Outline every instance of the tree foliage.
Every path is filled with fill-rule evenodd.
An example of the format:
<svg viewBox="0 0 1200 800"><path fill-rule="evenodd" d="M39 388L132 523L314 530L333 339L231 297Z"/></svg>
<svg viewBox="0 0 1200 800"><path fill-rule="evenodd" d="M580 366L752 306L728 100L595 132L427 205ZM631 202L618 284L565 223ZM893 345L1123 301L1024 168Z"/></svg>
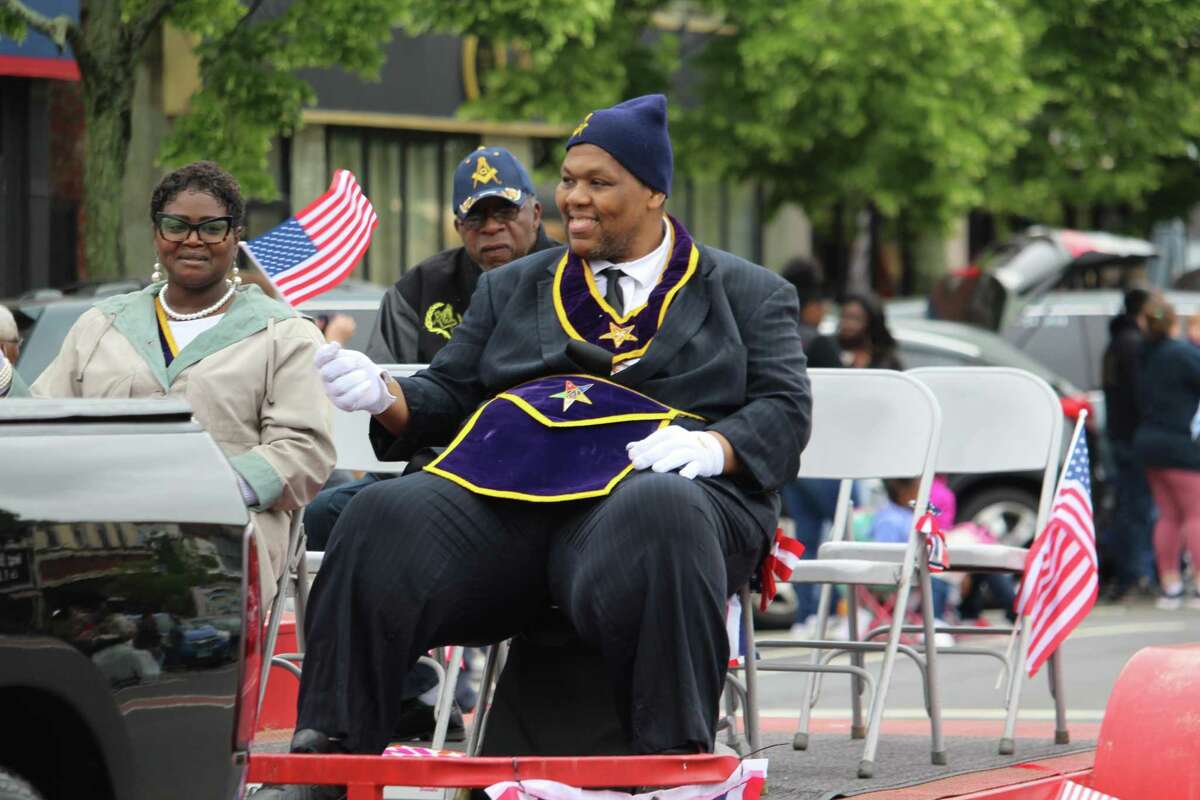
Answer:
<svg viewBox="0 0 1200 800"><path fill-rule="evenodd" d="M724 13L738 33L715 38L700 61L705 81L702 104L685 118L689 145L704 163L718 165L723 171L770 180L777 195L817 208L839 200L861 205L872 203L890 217L907 207L917 219L940 221L982 203L981 179L1010 158L1025 136L1023 125L1038 108L1038 93L1022 67L1024 37L1018 20L1002 0L799 0L785 5L765 0L729 2Z"/></svg>
<svg viewBox="0 0 1200 800"><path fill-rule="evenodd" d="M84 237L90 277L121 275L123 262L119 205L110 202L113 188L121 183L128 151L134 77L146 43L168 20L192 38L200 63L201 87L162 144L161 162L168 167L203 157L219 161L238 178L249 195L270 199L278 193L266 165L273 137L296 130L303 107L314 100L312 89L298 73L305 68L339 67L368 78L377 74L385 46L398 26L410 33L433 31L483 34L535 43L540 52L551 53L573 41L591 45L599 29L611 19L614 0L495 0L474 4L417 0L80 0L80 21L44 17L20 0L0 0L0 35L21 39L31 28L49 36L62 47L70 45L80 69L87 135L85 164Z"/></svg>
<svg viewBox="0 0 1200 800"><path fill-rule="evenodd" d="M1028 0L1019 9L1028 40L1026 69L1045 101L1027 127L1029 134L1016 156L987 179L988 208L1048 220L1059 219L1064 206L1160 203L1160 213L1179 213L1173 198L1191 204L1200 198L1196 144L1200 131L1200 3L1194 0Z"/></svg>

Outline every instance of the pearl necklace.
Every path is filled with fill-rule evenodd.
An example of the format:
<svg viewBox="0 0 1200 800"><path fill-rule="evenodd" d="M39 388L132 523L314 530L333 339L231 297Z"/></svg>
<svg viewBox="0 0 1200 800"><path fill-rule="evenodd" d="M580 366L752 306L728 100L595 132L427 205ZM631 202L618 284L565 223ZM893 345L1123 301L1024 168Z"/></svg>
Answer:
<svg viewBox="0 0 1200 800"><path fill-rule="evenodd" d="M226 281L230 284L228 291L214 304L197 312L185 314L177 312L170 308L165 298L168 284L164 284L158 295L158 300L168 317L175 321L190 321L205 317L215 312L227 302L234 294L237 286L231 281Z"/></svg>

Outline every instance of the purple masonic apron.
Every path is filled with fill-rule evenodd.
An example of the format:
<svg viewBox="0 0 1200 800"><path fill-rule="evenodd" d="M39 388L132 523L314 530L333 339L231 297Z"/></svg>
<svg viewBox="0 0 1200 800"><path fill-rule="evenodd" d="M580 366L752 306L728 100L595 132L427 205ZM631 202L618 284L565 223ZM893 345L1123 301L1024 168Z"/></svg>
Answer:
<svg viewBox="0 0 1200 800"><path fill-rule="evenodd" d="M536 502L566 501L607 495L632 469L625 444L642 439L680 416L699 418L611 381L589 375L567 374L539 378L511 388L483 404L468 421L448 448L424 469L452 481L477 494ZM588 263L568 251L556 269L552 294L556 315L568 336L595 344L612 353L614 364L645 354L677 293L696 271L699 253L683 225L670 218L670 258L646 304L618 316L598 292Z"/></svg>
<svg viewBox="0 0 1200 800"><path fill-rule="evenodd" d="M673 409L635 391L603 379L585 375L557 375L532 380L497 395L479 408L444 452L424 469L446 478L477 494L536 502L566 501L607 495L633 468L626 451L626 443L642 439L679 416L695 416Z"/></svg>

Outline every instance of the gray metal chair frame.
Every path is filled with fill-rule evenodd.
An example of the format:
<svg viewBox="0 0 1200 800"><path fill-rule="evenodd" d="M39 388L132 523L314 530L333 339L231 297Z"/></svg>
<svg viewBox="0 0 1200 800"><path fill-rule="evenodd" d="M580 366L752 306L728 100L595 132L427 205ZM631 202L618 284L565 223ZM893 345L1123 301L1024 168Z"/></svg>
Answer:
<svg viewBox="0 0 1200 800"><path fill-rule="evenodd" d="M812 437L803 455L799 478L841 479L833 529L835 537L844 537L850 515L850 489L854 479L918 477L918 507L927 504L941 431L941 411L928 387L899 371L810 369L814 402ZM903 653L915 661L923 674L927 712L931 723L931 761L938 765L946 762L937 683L937 647L931 645L923 654L901 643L902 617L894 618L886 642L828 641L824 622L815 641L767 640L755 644L752 635L749 661L758 647L794 647L814 650L809 663L774 663L758 665L758 670L851 674L853 695L857 697L869 685L872 689L870 710L865 726L859 705L855 704L851 735L866 740L857 773L863 778L873 777L884 707L897 655ZM915 530L915 523L898 563L855 559L819 559L802 561L793 572L791 582L822 583L821 618L827 620L831 584L896 586L898 607L905 608L914 580L928 593L929 583L923 536ZM881 651L884 655L878 679L865 669L864 653ZM831 664L823 649L850 652L850 665ZM933 642L934 625L931 611L925 603L924 625L927 641ZM858 640L856 608L852 604L849 615L851 639ZM801 708L801 728L805 733L812 703L805 701ZM793 739L795 749L807 749L808 737L804 732ZM806 678L804 697L810 697L812 679Z"/></svg>
<svg viewBox="0 0 1200 800"><path fill-rule="evenodd" d="M937 458L937 471L949 473L983 473L1041 471L1042 477L1036 528L1039 534L1046 525L1056 485L1057 469L1062 448L1063 422L1061 406L1052 388L1036 375L1009 367L919 368L907 373L930 387L943 411L943 434ZM1027 638L1027 623L1022 619L1015 628L1004 626L984 629L964 626L939 626L937 631L962 636L995 635L1016 636L1016 642L1003 653L987 649L956 646L938 650L943 654L991 656L1000 660L1006 669L1005 723L999 747L1000 754L1011 754L1015 748L1015 728L1024 674L1023 664ZM1023 576L1026 549L997 544L976 544L951 547L951 570L965 572L999 572ZM900 557L900 547L888 543L832 542L821 546L820 558L858 558L894 561ZM1056 653L1048 665L1048 677L1056 711L1055 743L1069 743L1060 661ZM887 629L878 627L865 635L866 640L883 634Z"/></svg>

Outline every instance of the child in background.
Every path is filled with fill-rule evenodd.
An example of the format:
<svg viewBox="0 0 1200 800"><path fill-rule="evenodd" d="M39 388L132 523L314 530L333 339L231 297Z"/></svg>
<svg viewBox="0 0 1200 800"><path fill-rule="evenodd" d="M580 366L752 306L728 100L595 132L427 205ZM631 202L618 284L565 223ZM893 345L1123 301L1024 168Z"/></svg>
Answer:
<svg viewBox="0 0 1200 800"><path fill-rule="evenodd" d="M888 479L883 482L889 503L874 514L870 530L870 539L879 542L907 543L913 523L913 504L916 500L919 484L919 478L906 479ZM930 489L931 503L940 510L939 523L945 529L953 524L956 504L953 494L939 476ZM935 575L931 581L934 617L937 625L945 625L945 613L952 587L950 583ZM953 644L953 636L943 633L937 635L937 646L949 646Z"/></svg>

